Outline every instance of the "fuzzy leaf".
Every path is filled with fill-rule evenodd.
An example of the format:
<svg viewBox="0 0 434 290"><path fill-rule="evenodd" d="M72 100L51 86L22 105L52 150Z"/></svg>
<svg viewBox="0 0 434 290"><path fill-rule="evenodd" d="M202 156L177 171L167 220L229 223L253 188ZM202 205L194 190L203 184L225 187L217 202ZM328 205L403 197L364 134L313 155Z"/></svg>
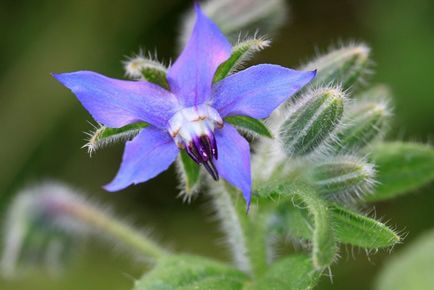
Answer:
<svg viewBox="0 0 434 290"><path fill-rule="evenodd" d="M95 151L101 148L113 143L126 141L131 139L137 135L140 131L142 129L148 126L148 124L143 122L131 124L120 128L110 128L103 126L101 126L91 133L88 133L89 137L88 142L85 146L88 150L89 154L91 154Z"/></svg>
<svg viewBox="0 0 434 290"><path fill-rule="evenodd" d="M229 59L222 63L218 68L214 76L213 82L215 83L223 79L233 72L239 69L241 65L251 57L255 53L262 50L270 45L270 41L264 39L258 38L253 38L244 41L240 43L233 47L232 53Z"/></svg>
<svg viewBox="0 0 434 290"><path fill-rule="evenodd" d="M188 199L191 195L195 192L199 186L200 178L200 168L187 154L183 149L178 160L179 164L178 168L180 172L183 179L183 189L186 195Z"/></svg>
<svg viewBox="0 0 434 290"><path fill-rule="evenodd" d="M400 242L400 238L398 234L384 224L378 221L352 211L338 205L333 205L331 208L331 217L334 224L334 227L337 238L340 242L368 249L374 249L394 246L396 244Z"/></svg>
<svg viewBox="0 0 434 290"><path fill-rule="evenodd" d="M155 268L143 276L140 280L136 281L133 290L189 290L193 289L200 290L218 290L222 289L233 290L241 290L247 278L245 274L235 269L215 261L200 257L183 255L176 255L174 256L167 256L159 260Z"/></svg>
<svg viewBox="0 0 434 290"><path fill-rule="evenodd" d="M330 212L330 218L334 228L336 238L339 242L367 249L374 249L391 247L400 242L400 237L391 229L379 221L375 220L335 204L329 206ZM280 224L276 227L280 233L284 235L288 234L293 237L311 240L312 234L313 222L306 209L293 206L282 213Z"/></svg>
<svg viewBox="0 0 434 290"><path fill-rule="evenodd" d="M377 280L375 289L380 290L430 290L434 289L434 262L434 229L429 232L424 234L403 249L396 255L395 255L386 263L384 268Z"/></svg>
<svg viewBox="0 0 434 290"><path fill-rule="evenodd" d="M282 259L274 263L264 275L255 282L253 284L249 289L254 290L306 290L313 289L318 282L321 273L313 269L311 260L308 256L302 255L297 255L295 256L290 256Z"/></svg>
<svg viewBox="0 0 434 290"><path fill-rule="evenodd" d="M400 238L398 234L383 223L335 204L329 206L330 212L330 217L337 239L340 243L347 244L366 249L373 250L383 248L391 247L400 242ZM307 210L296 206L292 206L288 209L282 210L279 220L275 227L280 235L288 235L292 237L308 240L312 240L312 236L313 222Z"/></svg>
<svg viewBox="0 0 434 290"><path fill-rule="evenodd" d="M434 149L428 145L413 143L393 142L379 144L372 148L370 157L377 165L378 172L377 177L379 184L373 194L366 196L366 200L371 202L376 201L387 200L414 190L430 182L434 179Z"/></svg>
<svg viewBox="0 0 434 290"><path fill-rule="evenodd" d="M246 116L232 116L225 118L225 122L226 121L231 124L240 129L245 130L248 132L256 134L262 136L270 138L272 138L272 134L262 121Z"/></svg>

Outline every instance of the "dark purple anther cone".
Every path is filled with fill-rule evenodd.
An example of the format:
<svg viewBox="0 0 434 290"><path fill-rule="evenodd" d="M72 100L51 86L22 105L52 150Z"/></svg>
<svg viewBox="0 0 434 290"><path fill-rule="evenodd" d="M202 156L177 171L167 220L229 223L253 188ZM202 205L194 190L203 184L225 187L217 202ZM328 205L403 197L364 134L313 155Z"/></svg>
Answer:
<svg viewBox="0 0 434 290"><path fill-rule="evenodd" d="M204 166L204 167L213 178L215 181L219 180L219 175L217 170L213 163L213 159L217 160L218 156L217 146L215 138L213 134L208 135L203 135L199 137L195 137L190 143L185 146L186 151L191 158L197 163Z"/></svg>

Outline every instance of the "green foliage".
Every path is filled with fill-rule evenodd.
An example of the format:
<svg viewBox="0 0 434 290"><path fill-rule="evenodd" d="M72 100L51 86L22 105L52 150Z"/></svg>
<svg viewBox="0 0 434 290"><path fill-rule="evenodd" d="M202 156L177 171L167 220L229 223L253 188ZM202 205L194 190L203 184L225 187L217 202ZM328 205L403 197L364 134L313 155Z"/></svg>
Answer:
<svg viewBox="0 0 434 290"><path fill-rule="evenodd" d="M200 257L183 255L173 255L160 259L154 269L147 273L139 280L135 282L134 290L189 290L193 289L200 290L218 290L222 289L233 290L239 290L243 289L243 285L247 279L245 274L235 269L220 263Z"/></svg>
<svg viewBox="0 0 434 290"><path fill-rule="evenodd" d="M400 242L400 238L397 233L382 223L378 221L348 209L337 204L329 204L330 218L335 234L337 241L344 244L348 244L359 247L369 249L376 249L380 248L391 247ZM279 235L288 235L293 238L298 238L306 240L312 240L314 224L312 219L309 215L307 209L297 206L292 205L279 214L279 225L276 224Z"/></svg>
<svg viewBox="0 0 434 290"><path fill-rule="evenodd" d="M118 142L123 142L129 140L133 138L139 133L141 129L145 128L149 125L143 122L131 124L120 128L109 128L101 125L92 132L88 133L89 137L87 142L84 147L88 149L89 154L92 154L93 152L110 144Z"/></svg>
<svg viewBox="0 0 434 290"><path fill-rule="evenodd" d="M269 130L264 124L264 123L257 119L252 118L247 116L230 116L225 118L225 121L233 125L239 129L244 130L249 133L265 137L272 138L272 134Z"/></svg>
<svg viewBox="0 0 434 290"><path fill-rule="evenodd" d="M434 290L434 284L434 230L432 230L419 237L414 241L389 260L385 265L377 280L375 289L380 290Z"/></svg>
<svg viewBox="0 0 434 290"><path fill-rule="evenodd" d="M306 209L310 219L312 222L311 227L312 231L309 233L312 243L312 260L314 268L318 270L322 269L331 265L335 258L337 253L337 249L335 240L335 236L329 213L329 209L326 201L322 200L311 187L301 184L296 184L292 182L277 182L273 183L267 184L257 190L260 198L275 199L280 198L278 199L286 198L287 201L291 199L294 204L298 204L302 207Z"/></svg>
<svg viewBox="0 0 434 290"><path fill-rule="evenodd" d="M223 79L233 72L237 70L257 52L262 50L270 45L270 41L260 38L253 38L241 42L233 47L232 53L229 59L222 63L218 68L214 76L213 82L215 83Z"/></svg>
<svg viewBox="0 0 434 290"><path fill-rule="evenodd" d="M295 256L288 256L274 263L264 275L258 279L249 287L246 289L253 290L308 290L314 288L320 278L321 272L317 271L313 268L311 259L307 256L303 255L297 255Z"/></svg>
<svg viewBox="0 0 434 290"><path fill-rule="evenodd" d="M328 53L317 58L303 67L302 70L312 70L317 69L317 73L316 77L309 85L314 86L332 83L341 85L343 90L349 89L353 85L361 80L367 72L369 63L370 48L362 44L358 45L351 44L337 49L332 50Z"/></svg>
<svg viewBox="0 0 434 290"><path fill-rule="evenodd" d="M366 197L366 201L378 201L390 199L416 189L430 182L434 179L434 149L428 145L413 143L391 142L381 143L372 148L370 158L377 164L378 172L378 185L374 193Z"/></svg>
<svg viewBox="0 0 434 290"><path fill-rule="evenodd" d="M325 87L313 91L306 94L292 110L289 116L280 128L280 137L284 151L290 156L296 156L305 155L311 153L322 145L328 140L339 122L343 114L344 100L344 94L340 89L332 87Z"/></svg>
<svg viewBox="0 0 434 290"><path fill-rule="evenodd" d="M373 219L352 211L336 204L331 205L331 214L337 238L340 242L368 249L376 249L380 248L391 247L400 242L400 237L396 232L377 220Z"/></svg>

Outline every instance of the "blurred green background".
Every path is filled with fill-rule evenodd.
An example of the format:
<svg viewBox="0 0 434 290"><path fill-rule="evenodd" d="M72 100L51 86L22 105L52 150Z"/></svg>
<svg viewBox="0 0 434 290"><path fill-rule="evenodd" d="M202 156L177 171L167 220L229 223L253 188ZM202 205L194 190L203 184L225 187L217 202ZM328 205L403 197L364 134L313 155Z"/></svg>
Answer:
<svg viewBox="0 0 434 290"><path fill-rule="evenodd" d="M122 216L153 230L154 236L164 244L177 250L228 259L217 224L213 218L206 196L201 196L188 205L177 197L175 173L172 169L150 182L116 193L105 193L100 186L111 180L118 168L123 148L119 145L97 152L91 159L81 147L84 143L84 131L89 131L91 118L71 94L50 77L49 73L89 69L117 78L123 78L121 60L141 49L153 51L158 48L159 58L167 62L175 57L179 19L191 5L192 1L170 0L149 1L139 0L86 0L64 1L46 0L30 1L0 0L0 207L2 216L9 200L18 189L25 185L48 177L65 181L86 191L94 199L110 205ZM350 0L325 1L315 0L292 0L288 23L274 39L273 46L256 58L253 62L267 62L296 67L314 55L341 41L362 40L372 47L375 73L369 80L389 84L395 95L396 118L392 135L401 139L429 142L434 131L434 2L430 0L368 0L364 1ZM133 277L138 277L144 269L102 244L88 243L62 277L55 279L38 272L20 281L0 281L0 289L64 290L131 289ZM434 226L432 186L421 189L419 193L406 196L392 202L375 205L377 216L383 217L398 229L408 233L405 243L411 241L421 232ZM342 258L333 271L333 283L325 277L319 289L371 289L377 272L389 254L384 252L368 256L361 251L342 248Z"/></svg>

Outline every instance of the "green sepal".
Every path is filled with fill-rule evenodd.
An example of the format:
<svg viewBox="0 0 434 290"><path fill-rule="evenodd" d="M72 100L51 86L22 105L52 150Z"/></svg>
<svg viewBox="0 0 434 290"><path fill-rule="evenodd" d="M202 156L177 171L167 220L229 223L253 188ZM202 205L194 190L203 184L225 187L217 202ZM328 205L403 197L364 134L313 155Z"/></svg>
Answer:
<svg viewBox="0 0 434 290"><path fill-rule="evenodd" d="M132 124L119 128L109 128L101 125L92 132L86 134L89 136L88 141L83 147L87 147L89 154L91 154L95 151L110 144L118 142L123 142L131 139L135 137L141 130L149 126L147 123L141 122Z"/></svg>
<svg viewBox="0 0 434 290"><path fill-rule="evenodd" d="M317 284L321 275L321 271L315 271L312 266L312 262L309 256L303 255L295 255L286 257L273 263L268 270L247 289L254 290L306 290L313 289Z"/></svg>
<svg viewBox="0 0 434 290"><path fill-rule="evenodd" d="M189 290L193 289L198 290L222 289L233 290L239 290L243 289L243 285L247 279L245 274L236 269L219 262L196 256L180 255L172 255L161 258L154 269L147 273L140 279L136 281L133 290L147 290L151 289L156 290Z"/></svg>
<svg viewBox="0 0 434 290"><path fill-rule="evenodd" d="M264 49L270 45L270 41L264 39L258 38L253 38L241 42L235 46L233 48L231 56L226 61L219 65L216 72L214 76L213 83L215 83L223 79L233 72L239 69L245 62L251 58L253 54Z"/></svg>
<svg viewBox="0 0 434 290"><path fill-rule="evenodd" d="M166 89L169 89L169 84L168 84L166 75L167 73L167 69L164 65L157 61L151 58L146 58L141 55L139 55L124 62L124 66L127 76L133 79L138 79L145 80L152 83L156 84Z"/></svg>
<svg viewBox="0 0 434 290"><path fill-rule="evenodd" d="M369 158L377 165L377 176L378 184L373 194L366 196L365 200L371 202L390 199L412 191L434 180L434 150L431 146L417 143L393 142L387 142L378 144L369 149L370 153Z"/></svg>
<svg viewBox="0 0 434 290"><path fill-rule="evenodd" d="M191 195L195 193L199 186L200 182L200 169L199 165L194 162L188 155L185 150L181 150L180 155L178 158L178 169L180 172L182 180L182 187L183 193L188 199Z"/></svg>
<svg viewBox="0 0 434 290"><path fill-rule="evenodd" d="M272 134L262 121L257 119L246 116L231 116L225 118L225 121L233 125L239 129L244 130L250 133L256 134L264 137L273 138Z"/></svg>

